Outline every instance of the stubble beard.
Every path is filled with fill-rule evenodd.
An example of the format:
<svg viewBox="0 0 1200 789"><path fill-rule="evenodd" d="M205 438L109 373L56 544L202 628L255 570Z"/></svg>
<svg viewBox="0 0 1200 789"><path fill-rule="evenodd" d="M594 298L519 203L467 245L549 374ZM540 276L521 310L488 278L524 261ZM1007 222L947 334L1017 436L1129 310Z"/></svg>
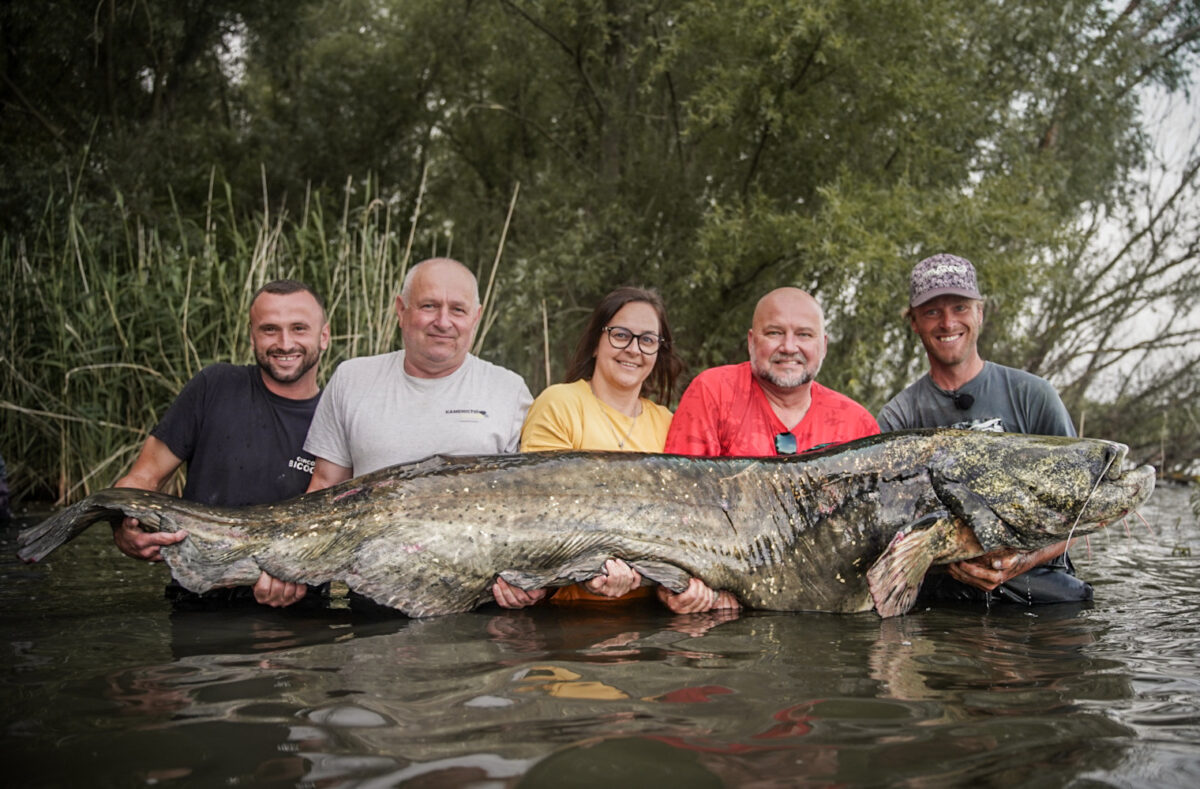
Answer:
<svg viewBox="0 0 1200 789"><path fill-rule="evenodd" d="M762 364L757 358L752 361L752 370L756 376L781 389L794 389L812 383L815 379L817 371L808 369L808 358L802 354L794 355L776 355L771 361L798 360L804 365L803 369L789 375L782 375L776 372L771 368L770 363Z"/></svg>
<svg viewBox="0 0 1200 789"><path fill-rule="evenodd" d="M927 342L922 341L930 361L946 369L958 367L972 358L975 347L972 343L953 349L941 346L935 338Z"/></svg>
<svg viewBox="0 0 1200 789"><path fill-rule="evenodd" d="M274 381L284 384L290 384L302 378L311 369L319 362L319 352L300 349L301 363L294 372L286 374L279 373L272 365L270 352L263 353L256 350L255 355L256 361L261 370Z"/></svg>

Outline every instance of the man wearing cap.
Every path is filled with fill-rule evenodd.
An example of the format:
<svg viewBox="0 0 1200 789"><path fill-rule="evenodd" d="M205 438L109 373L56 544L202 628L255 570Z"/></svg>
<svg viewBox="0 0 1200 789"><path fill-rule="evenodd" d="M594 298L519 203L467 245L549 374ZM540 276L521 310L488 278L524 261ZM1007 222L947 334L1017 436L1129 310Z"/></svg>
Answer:
<svg viewBox="0 0 1200 789"><path fill-rule="evenodd" d="M942 427L1047 435L1076 436L1069 414L1051 383L1033 374L982 360L976 347L985 312L973 265L963 257L943 253L921 260L911 272L909 306L905 314L925 349L931 370L888 402L877 417L882 431ZM1092 586L1075 577L1066 551L1067 541L1028 554L1008 549L949 565L946 574L929 574L921 592L926 599L995 600L1007 599L1026 604L1091 600Z"/></svg>

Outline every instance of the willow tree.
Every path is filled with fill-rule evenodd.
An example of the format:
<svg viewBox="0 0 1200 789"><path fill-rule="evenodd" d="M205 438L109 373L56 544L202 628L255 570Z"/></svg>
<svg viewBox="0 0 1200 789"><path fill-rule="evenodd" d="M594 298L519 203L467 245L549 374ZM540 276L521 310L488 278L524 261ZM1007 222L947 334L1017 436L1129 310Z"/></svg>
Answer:
<svg viewBox="0 0 1200 789"><path fill-rule="evenodd" d="M559 359L587 309L608 287L633 281L662 288L693 368L742 358L749 311L761 292L791 283L812 290L826 306L835 343L823 375L827 381L877 407L921 366L918 346L899 318L908 267L925 254L949 249L977 261L992 300L984 346L988 356L1057 378L1076 407L1096 380L1076 364L1083 347L1064 348L1066 327L1117 325L1141 304L1169 297L1185 309L1195 302L1195 284L1177 275L1194 264L1194 217L1167 225L1161 212L1142 213L1140 232L1183 239L1179 251L1153 261L1153 249L1125 252L1129 266L1079 266L1083 248L1098 261L1096 218L1131 212L1147 147L1138 96L1149 85L1177 86L1196 48L1195 9L1179 3L1070 4L943 2L580 2L408 3L394 7L392 22L425 37L430 105L440 109L428 136L436 200L471 250L482 256L513 183L521 182L521 202L506 254L505 312L495 336L507 361L532 372L540 303L548 304ZM1098 279L1114 305L1129 297L1121 314L1088 301ZM1140 338L1146 346L1175 341L1195 354L1193 333ZM1186 171L1176 206L1195 193L1195 171ZM1130 289L1146 269L1158 271L1156 288ZM1092 350L1103 348L1113 335L1090 331Z"/></svg>
<svg viewBox="0 0 1200 789"><path fill-rule="evenodd" d="M0 86L0 191L9 250L31 235L74 232L63 224L35 227L37 216L69 183L71 200L94 207L75 218L120 268L129 239L112 218L134 216L167 245L210 239L217 299L221 266L247 249L209 229L208 184L214 170L229 182L226 213L297 216L309 241L279 248L337 265L340 252L321 247L324 230L346 220L348 204L415 219L414 255L450 252L485 272L496 253L511 198L520 189L499 272L497 311L484 353L524 373L533 390L544 384L542 310L549 325L551 379L556 377L587 311L617 284L643 284L661 289L690 369L743 359L745 330L756 298L780 284L809 288L825 305L833 343L821 379L876 408L922 369L921 349L899 317L911 264L931 252L952 251L975 260L991 302L983 339L984 356L1052 377L1074 414L1108 435L1164 445L1163 433L1200 436L1200 425L1166 427L1160 418L1200 390L1196 327L1197 156L1194 147L1163 189L1147 178L1152 162L1140 98L1150 86L1180 93L1196 63L1198 10L1194 0L1050 2L961 0L347 0L343 2L106 0L86 7L18 0L3 7L4 79ZM361 292L337 307L358 310L387 294ZM70 277L71 257L47 260Z"/></svg>

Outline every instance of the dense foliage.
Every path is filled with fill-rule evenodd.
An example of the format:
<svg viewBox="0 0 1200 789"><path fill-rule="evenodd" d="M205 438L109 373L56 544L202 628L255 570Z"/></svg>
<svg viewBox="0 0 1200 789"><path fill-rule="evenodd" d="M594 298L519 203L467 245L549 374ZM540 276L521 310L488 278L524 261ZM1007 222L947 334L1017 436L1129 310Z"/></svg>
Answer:
<svg viewBox="0 0 1200 789"><path fill-rule="evenodd" d="M0 9L4 80L0 84L0 255L12 328L4 339L2 451L23 487L71 495L117 476L138 440L190 372L213 359L245 359L244 299L263 277L300 273L331 293L338 336L335 359L391 346L387 307L406 261L449 251L487 276L504 239L483 353L523 373L535 391L555 376L592 304L619 283L658 287L691 370L744 358L744 334L755 299L775 285L811 289L827 309L832 345L821 379L875 409L919 372L924 357L900 317L909 267L925 254L950 250L975 260L990 298L984 356L1052 377L1086 432L1128 440L1166 466L1200 455L1200 427L1187 410L1198 388L1196 128L1189 128L1189 153L1159 182L1140 99L1151 86L1177 92L1196 61L1200 6L1195 1L1050 3L961 0L342 0L102 0L94 4L16 0ZM65 436L87 430L87 449Z"/></svg>

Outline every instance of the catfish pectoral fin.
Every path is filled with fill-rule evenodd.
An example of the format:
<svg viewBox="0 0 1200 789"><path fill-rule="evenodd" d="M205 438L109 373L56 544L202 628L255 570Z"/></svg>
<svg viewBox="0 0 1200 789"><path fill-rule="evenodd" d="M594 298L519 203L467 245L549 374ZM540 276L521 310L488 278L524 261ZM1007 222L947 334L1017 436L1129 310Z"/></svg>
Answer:
<svg viewBox="0 0 1200 789"><path fill-rule="evenodd" d="M643 576L663 586L676 593L681 593L688 588L690 574L673 564L649 560L631 562L632 567Z"/></svg>
<svg viewBox="0 0 1200 789"><path fill-rule="evenodd" d="M374 572L374 568L367 568L367 572L350 569L342 576L350 590L382 606L393 608L412 618L421 618L468 612L490 599L491 578L485 579L476 575L438 578L431 576L408 575L397 583L395 572L383 573Z"/></svg>
<svg viewBox="0 0 1200 789"><path fill-rule="evenodd" d="M571 561L552 570L525 570L512 568L501 571L498 575L510 584L526 591L547 587L556 587L574 583L582 583L594 577L605 574L604 565L611 555L602 552L574 557ZM686 591L691 573L671 563L652 560L635 560L629 562L631 567L646 578L677 593Z"/></svg>
<svg viewBox="0 0 1200 789"><path fill-rule="evenodd" d="M187 545L182 548L175 546L163 546L162 553L173 577L182 586L192 592L202 594L216 588L243 586L253 586L258 580L262 571L257 562L251 557L243 557L231 563L213 564L200 559L189 559L184 551L193 546ZM197 556L196 552L192 551L192 556Z"/></svg>
<svg viewBox="0 0 1200 789"><path fill-rule="evenodd" d="M607 575L605 564L609 559L618 558L606 551L590 551L572 556L560 564L545 569L527 569L509 568L497 574L510 584L526 591L547 587L555 587L584 582L601 575ZM687 587L688 574L674 565L653 561L639 561L629 561L632 567L645 577L679 591Z"/></svg>
<svg viewBox="0 0 1200 789"><path fill-rule="evenodd" d="M565 568L561 569L556 572L543 572L514 569L510 568L496 574L511 585L526 591L549 587L557 587L587 580L601 573L595 569L588 571Z"/></svg>
<svg viewBox="0 0 1200 789"><path fill-rule="evenodd" d="M947 541L957 534L957 522L948 512L938 511L920 518L897 532L889 545L867 572L868 586L878 614L882 617L898 616L908 612L914 603L925 575L932 563L943 553Z"/></svg>

